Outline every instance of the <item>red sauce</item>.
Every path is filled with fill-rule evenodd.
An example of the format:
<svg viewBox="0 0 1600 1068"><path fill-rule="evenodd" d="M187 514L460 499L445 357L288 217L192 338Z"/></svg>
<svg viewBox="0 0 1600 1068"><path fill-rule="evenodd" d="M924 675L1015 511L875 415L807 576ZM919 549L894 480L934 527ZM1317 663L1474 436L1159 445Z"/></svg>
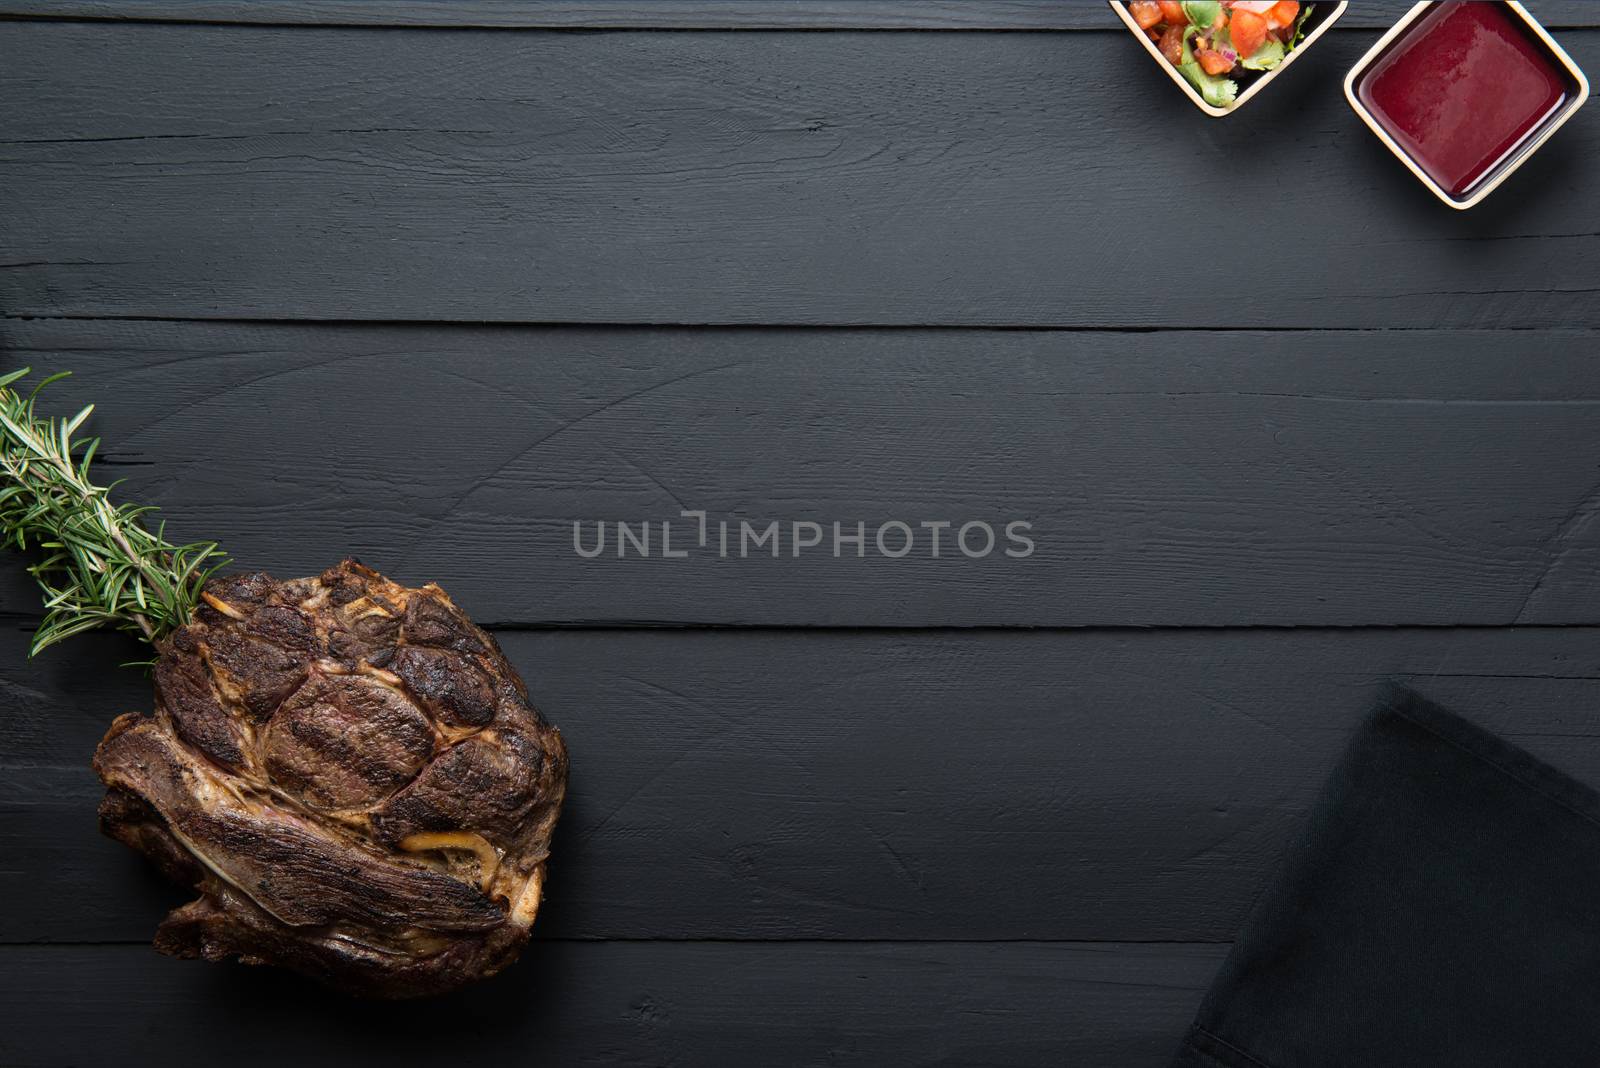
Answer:
<svg viewBox="0 0 1600 1068"><path fill-rule="evenodd" d="M1361 77L1356 87L1358 98L1415 163L1452 197L1462 197L1512 155L1577 93L1577 86L1544 44L1502 2L1444 2L1412 24Z"/></svg>

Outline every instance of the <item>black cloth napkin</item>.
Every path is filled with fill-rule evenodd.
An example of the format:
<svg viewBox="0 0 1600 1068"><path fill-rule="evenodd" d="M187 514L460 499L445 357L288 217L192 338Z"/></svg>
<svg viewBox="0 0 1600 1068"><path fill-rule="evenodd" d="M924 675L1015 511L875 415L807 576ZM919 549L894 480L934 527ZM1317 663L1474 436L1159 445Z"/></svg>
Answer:
<svg viewBox="0 0 1600 1068"><path fill-rule="evenodd" d="M1172 1068L1594 1068L1600 1064L1600 794L1516 747L1408 691L1394 690L1359 731L1315 806L1309 825L1258 904L1208 994Z"/></svg>

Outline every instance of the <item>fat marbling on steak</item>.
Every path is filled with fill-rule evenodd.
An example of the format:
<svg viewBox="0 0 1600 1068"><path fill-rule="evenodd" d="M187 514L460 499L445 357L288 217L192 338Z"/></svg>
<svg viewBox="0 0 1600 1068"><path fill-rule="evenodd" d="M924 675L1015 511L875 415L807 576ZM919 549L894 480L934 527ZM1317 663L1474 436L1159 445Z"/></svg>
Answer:
<svg viewBox="0 0 1600 1068"><path fill-rule="evenodd" d="M351 560L313 578L279 581L261 573L220 576L207 583L194 619L157 644L155 714L118 717L96 751L94 767L108 789L100 811L105 833L145 853L171 877L196 888L199 897L169 914L155 936L158 949L180 957L229 958L288 967L359 994L394 998L437 993L501 970L523 948L540 901L549 842L564 795L567 765L561 737L529 704L523 683L495 644L434 585L406 588Z"/></svg>

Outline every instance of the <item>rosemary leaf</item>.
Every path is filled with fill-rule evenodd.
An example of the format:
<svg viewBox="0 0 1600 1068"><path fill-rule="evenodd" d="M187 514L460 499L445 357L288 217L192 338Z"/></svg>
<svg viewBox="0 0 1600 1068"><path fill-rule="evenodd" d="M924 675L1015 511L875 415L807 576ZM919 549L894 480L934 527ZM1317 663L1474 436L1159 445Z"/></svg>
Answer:
<svg viewBox="0 0 1600 1068"><path fill-rule="evenodd" d="M214 541L175 546L166 540L164 523L153 534L140 520L152 507L110 503L110 489L90 482L89 469L100 440L74 437L93 412L92 404L65 421L36 415L35 402L41 389L67 374L49 375L25 396L13 387L31 373L26 368L0 376L0 543L45 551L41 559L29 569L41 588L46 614L33 640L32 654L75 634L106 625L131 632L154 644L191 619L205 581L227 561Z"/></svg>

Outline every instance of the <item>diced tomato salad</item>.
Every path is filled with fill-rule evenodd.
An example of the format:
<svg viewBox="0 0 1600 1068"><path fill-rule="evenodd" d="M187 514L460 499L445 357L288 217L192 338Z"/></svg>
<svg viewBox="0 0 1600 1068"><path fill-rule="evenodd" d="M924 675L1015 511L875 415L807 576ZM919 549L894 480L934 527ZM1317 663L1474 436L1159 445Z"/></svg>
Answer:
<svg viewBox="0 0 1600 1068"><path fill-rule="evenodd" d="M1233 77L1274 69L1301 39L1304 23L1313 5L1290 0L1133 0L1126 7L1139 28L1155 42L1163 56L1198 88L1208 103L1220 105L1233 101L1239 88Z"/></svg>

